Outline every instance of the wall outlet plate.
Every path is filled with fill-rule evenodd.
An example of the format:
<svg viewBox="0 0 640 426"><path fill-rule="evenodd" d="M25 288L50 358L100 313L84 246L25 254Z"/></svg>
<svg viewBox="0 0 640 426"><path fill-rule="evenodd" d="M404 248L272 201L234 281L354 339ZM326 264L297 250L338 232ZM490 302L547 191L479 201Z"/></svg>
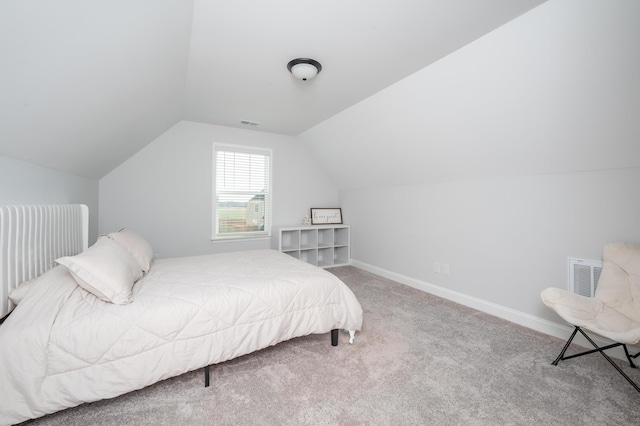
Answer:
<svg viewBox="0 0 640 426"><path fill-rule="evenodd" d="M449 275L450 273L450 268L449 264L446 264L446 263L442 265L442 271L444 275Z"/></svg>

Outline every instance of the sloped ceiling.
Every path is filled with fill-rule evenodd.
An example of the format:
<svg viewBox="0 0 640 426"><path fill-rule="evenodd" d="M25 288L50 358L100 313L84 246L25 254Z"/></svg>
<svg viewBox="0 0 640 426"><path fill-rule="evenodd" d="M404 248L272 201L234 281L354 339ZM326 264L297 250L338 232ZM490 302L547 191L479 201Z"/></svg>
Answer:
<svg viewBox="0 0 640 426"><path fill-rule="evenodd" d="M0 154L89 178L100 178L181 119L192 16L192 3L185 1L128 0L103 1L61 0L53 2L27 1L0 1Z"/></svg>
<svg viewBox="0 0 640 426"><path fill-rule="evenodd" d="M242 128L242 119L260 123L250 129L295 136L445 56L544 2L539 0L403 0L394 1L282 0L265 1L255 0L114 0L106 1L60 0L55 2L25 1L0 1L0 154L89 178L100 178L182 119ZM324 68L317 78L306 83L294 79L286 70L287 61L297 57L311 57L321 62Z"/></svg>
<svg viewBox="0 0 640 426"><path fill-rule="evenodd" d="M597 0L552 0L438 61L298 135L297 139L308 146L334 184L341 190L521 176L575 173L640 167L640 25L640 2L632 0L604 2ZM579 188L594 193L594 208L616 208L597 204L597 188Z"/></svg>

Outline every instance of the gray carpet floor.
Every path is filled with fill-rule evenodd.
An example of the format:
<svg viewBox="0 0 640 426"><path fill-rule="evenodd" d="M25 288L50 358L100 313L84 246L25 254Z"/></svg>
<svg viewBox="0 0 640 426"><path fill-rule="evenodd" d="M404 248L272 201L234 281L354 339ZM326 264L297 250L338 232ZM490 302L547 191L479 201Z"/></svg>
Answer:
<svg viewBox="0 0 640 426"><path fill-rule="evenodd" d="M203 388L203 371L195 371L116 398L84 405L28 422L32 425L540 425L640 425L640 395L598 353L550 366L562 347L563 341L425 293L353 267L330 269L355 292L364 310L364 324L353 345L348 345L348 335L341 333L339 346L331 347L329 334L302 337L211 367L211 387ZM626 363L618 362L634 380L640 381L640 369L632 370Z"/></svg>

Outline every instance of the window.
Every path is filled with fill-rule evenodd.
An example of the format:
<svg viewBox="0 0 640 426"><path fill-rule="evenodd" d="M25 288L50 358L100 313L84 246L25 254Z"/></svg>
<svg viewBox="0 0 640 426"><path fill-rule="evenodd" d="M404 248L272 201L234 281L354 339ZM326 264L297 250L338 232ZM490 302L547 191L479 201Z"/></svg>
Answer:
<svg viewBox="0 0 640 426"><path fill-rule="evenodd" d="M249 147L218 144L214 144L213 167L214 171L213 222L213 239L264 237L270 236L271 212L271 193L270 186L271 150Z"/></svg>

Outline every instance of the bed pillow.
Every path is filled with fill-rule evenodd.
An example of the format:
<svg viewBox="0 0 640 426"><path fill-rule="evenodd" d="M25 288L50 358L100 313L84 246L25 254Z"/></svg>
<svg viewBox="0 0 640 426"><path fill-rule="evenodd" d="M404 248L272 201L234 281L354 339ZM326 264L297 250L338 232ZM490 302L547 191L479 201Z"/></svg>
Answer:
<svg viewBox="0 0 640 426"><path fill-rule="evenodd" d="M125 248L135 259L139 264L143 272L148 272L150 268L153 257L153 250L150 244L140 235L128 229L124 228L118 232L113 232L107 235L107 237L117 242Z"/></svg>
<svg viewBox="0 0 640 426"><path fill-rule="evenodd" d="M14 305L18 305L26 295L30 288L31 284L33 280L28 280L23 282L16 288L12 290L9 294L9 299Z"/></svg>
<svg viewBox="0 0 640 426"><path fill-rule="evenodd" d="M108 238L101 237L93 246L78 255L59 258L56 262L67 267L79 286L90 292L102 300L116 304L126 304L132 302L132 296L131 292L134 282L142 277L142 272L138 264L131 254L116 242Z"/></svg>

